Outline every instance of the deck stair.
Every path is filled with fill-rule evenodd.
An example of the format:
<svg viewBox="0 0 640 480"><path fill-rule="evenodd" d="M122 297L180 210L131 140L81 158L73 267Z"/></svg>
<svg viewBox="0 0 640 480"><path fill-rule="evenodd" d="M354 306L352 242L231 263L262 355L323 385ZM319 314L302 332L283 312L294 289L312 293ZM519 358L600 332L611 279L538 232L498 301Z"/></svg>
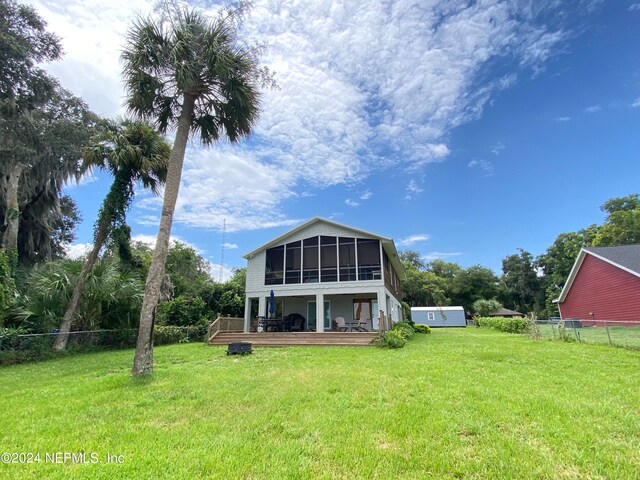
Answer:
<svg viewBox="0 0 640 480"><path fill-rule="evenodd" d="M368 332L325 332L321 333L313 332L296 332L244 333L226 333L220 332L213 336L209 341L209 345L226 345L233 342L250 342L255 346L357 346L363 346L372 345L372 341L376 338L377 334Z"/></svg>

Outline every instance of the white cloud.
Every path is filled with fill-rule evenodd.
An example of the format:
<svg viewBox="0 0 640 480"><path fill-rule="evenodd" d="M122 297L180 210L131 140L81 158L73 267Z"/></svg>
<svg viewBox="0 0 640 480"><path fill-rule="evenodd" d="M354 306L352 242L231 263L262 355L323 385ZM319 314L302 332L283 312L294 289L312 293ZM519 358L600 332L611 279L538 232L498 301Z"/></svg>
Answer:
<svg viewBox="0 0 640 480"><path fill-rule="evenodd" d="M427 234L415 234L404 238L396 242L396 245L401 247L410 246L419 243L425 242L431 237Z"/></svg>
<svg viewBox="0 0 640 480"><path fill-rule="evenodd" d="M286 204L310 189L359 182L377 170L396 168L421 169L426 164L442 161L450 154L446 142L453 128L478 118L497 91L514 85L522 68L535 72L543 70L545 61L559 53L568 33L560 24L549 26L548 18L562 19L563 1L534 6L527 2L446 0L423 2L400 0L391 3L370 1L335 3L328 0L301 2L258 0L242 32L249 40L270 45L263 60L275 73L280 90L263 92L261 117L255 128L254 141L235 147L220 143L207 151L189 148L175 220L188 226L220 229L225 218L230 231L293 225L300 221L288 215ZM150 11L154 2L145 0L68 0L62 3L32 0L53 31L62 36L65 58L46 67L75 93L84 97L97 113L112 116L123 112L119 56L125 33L136 13ZM158 201L136 201L136 209L151 210L140 214L138 221L147 225L157 221ZM486 72L497 61L511 70L497 79ZM407 190L408 199L422 191L413 180Z"/></svg>
<svg viewBox="0 0 640 480"><path fill-rule="evenodd" d="M489 176L493 175L494 171L494 167L493 163L487 160L482 159L478 160L475 159L471 161L466 165L470 168L477 168L485 174L482 176Z"/></svg>
<svg viewBox="0 0 640 480"><path fill-rule="evenodd" d="M143 243L153 249L155 246L157 238L155 235L143 234L136 234L131 237L131 241ZM194 244L187 241L177 236L171 235L170 240L170 244L174 244L175 242L179 242L184 244L190 247L194 250L200 255L204 254L206 250L201 249Z"/></svg>
<svg viewBox="0 0 640 480"><path fill-rule="evenodd" d="M367 190L361 194L359 198L364 201L368 200L373 197L374 193L369 190Z"/></svg>
<svg viewBox="0 0 640 480"><path fill-rule="evenodd" d="M506 144L505 146L502 142L498 141L491 150L491 152L495 155L499 155L502 151L506 149Z"/></svg>
<svg viewBox="0 0 640 480"><path fill-rule="evenodd" d="M629 11L640 11L640 3L633 3L635 4L631 4L628 8Z"/></svg>
<svg viewBox="0 0 640 480"><path fill-rule="evenodd" d="M348 198L345 200L345 204L352 207L356 207L360 205L360 202L354 200L350 198Z"/></svg>
<svg viewBox="0 0 640 480"><path fill-rule="evenodd" d="M592 105L594 106L587 107L585 110L586 113L596 113L602 110L602 107L599 105Z"/></svg>
<svg viewBox="0 0 640 480"><path fill-rule="evenodd" d="M209 272L209 276L214 280L218 282L225 282L229 280L233 275L233 268L229 268L225 266L222 266L222 273L221 270L221 265L218 263L213 263L209 262L208 268Z"/></svg>
<svg viewBox="0 0 640 480"><path fill-rule="evenodd" d="M638 97L632 104L631 106L635 108L640 107L640 97Z"/></svg>
<svg viewBox="0 0 640 480"><path fill-rule="evenodd" d="M232 250L237 249L239 248L237 244L233 243L225 243L222 245L225 249Z"/></svg>
<svg viewBox="0 0 640 480"><path fill-rule="evenodd" d="M558 122L567 122L571 120L571 117L567 116L559 116L561 117L557 117L556 120Z"/></svg>
<svg viewBox="0 0 640 480"><path fill-rule="evenodd" d="M418 194L422 192L424 190L416 183L415 179L411 179L408 184L405 190L405 200L409 200L413 198Z"/></svg>
<svg viewBox="0 0 640 480"><path fill-rule="evenodd" d="M91 243L81 243L79 244L68 244L64 246L64 249L66 256L72 259L77 259L86 255L92 250L93 244Z"/></svg>
<svg viewBox="0 0 640 480"><path fill-rule="evenodd" d="M422 258L426 261L431 261L437 259L445 259L462 255L465 253L461 252L442 252L432 251L434 252L429 252L425 254Z"/></svg>

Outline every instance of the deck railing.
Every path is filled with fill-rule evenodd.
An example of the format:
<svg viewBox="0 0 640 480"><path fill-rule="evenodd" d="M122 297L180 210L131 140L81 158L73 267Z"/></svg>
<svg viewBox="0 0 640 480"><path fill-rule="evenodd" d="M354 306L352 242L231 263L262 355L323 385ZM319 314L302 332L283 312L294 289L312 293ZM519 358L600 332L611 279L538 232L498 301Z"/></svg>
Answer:
<svg viewBox="0 0 640 480"><path fill-rule="evenodd" d="M214 338L217 334L221 332L230 333L242 333L244 330L244 318L238 317L225 317L219 316L212 323L209 327L207 336L209 341Z"/></svg>

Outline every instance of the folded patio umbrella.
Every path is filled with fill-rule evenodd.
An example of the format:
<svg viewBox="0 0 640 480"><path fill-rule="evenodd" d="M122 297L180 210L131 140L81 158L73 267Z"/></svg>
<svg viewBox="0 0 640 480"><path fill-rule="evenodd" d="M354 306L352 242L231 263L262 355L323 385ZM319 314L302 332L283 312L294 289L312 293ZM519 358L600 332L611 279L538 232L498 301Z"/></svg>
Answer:
<svg viewBox="0 0 640 480"><path fill-rule="evenodd" d="M272 319L273 318L275 313L275 295L273 290L270 291L269 308L269 315Z"/></svg>

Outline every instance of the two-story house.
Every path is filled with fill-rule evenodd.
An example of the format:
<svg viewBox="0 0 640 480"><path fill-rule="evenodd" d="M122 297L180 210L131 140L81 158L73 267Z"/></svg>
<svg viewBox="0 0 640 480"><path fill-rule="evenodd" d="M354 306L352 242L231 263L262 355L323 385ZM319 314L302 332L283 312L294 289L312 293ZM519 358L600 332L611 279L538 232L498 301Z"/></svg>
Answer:
<svg viewBox="0 0 640 480"><path fill-rule="evenodd" d="M337 317L341 317L349 324L362 323L367 331L377 331L379 311L397 321L403 318L401 303L400 282L405 276L393 239L324 219L314 218L244 255L247 262L245 314L244 332L255 331L258 316L269 317L270 295L272 290L275 298L275 311L271 316L282 317L296 313L305 318L304 331L326 332L331 330Z"/></svg>

